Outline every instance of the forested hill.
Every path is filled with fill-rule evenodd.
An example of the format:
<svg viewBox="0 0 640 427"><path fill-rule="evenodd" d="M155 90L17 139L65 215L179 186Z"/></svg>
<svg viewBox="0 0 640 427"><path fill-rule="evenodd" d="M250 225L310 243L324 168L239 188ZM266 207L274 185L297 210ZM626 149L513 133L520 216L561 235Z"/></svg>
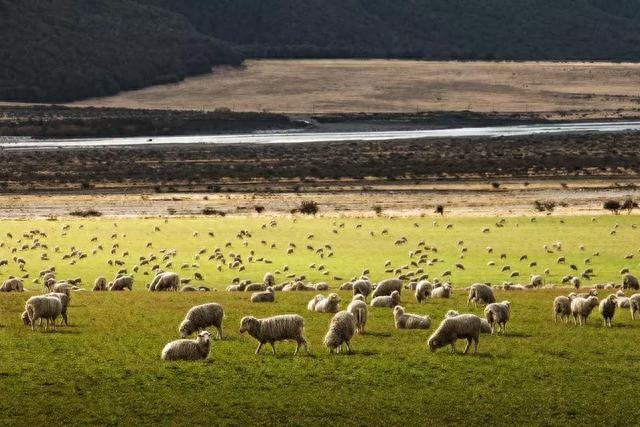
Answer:
<svg viewBox="0 0 640 427"><path fill-rule="evenodd" d="M176 81L188 75L208 72L213 64L240 64L242 57L277 57L300 58L329 57L381 57L430 59L549 60L593 60L640 61L640 0L242 0L0 0L0 100L44 101L57 102L103 95L160 83Z"/></svg>
<svg viewBox="0 0 640 427"><path fill-rule="evenodd" d="M234 49L210 36L199 33L185 17L179 14L128 0L0 0L0 100L60 102L89 97L113 94L119 91L179 80L189 75L208 72L214 64L239 64L242 60Z"/></svg>

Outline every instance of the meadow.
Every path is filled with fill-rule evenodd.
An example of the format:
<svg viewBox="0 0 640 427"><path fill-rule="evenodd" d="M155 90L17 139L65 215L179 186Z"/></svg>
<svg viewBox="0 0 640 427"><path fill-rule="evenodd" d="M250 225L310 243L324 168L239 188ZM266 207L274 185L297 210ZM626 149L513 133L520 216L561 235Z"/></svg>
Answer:
<svg viewBox="0 0 640 427"><path fill-rule="evenodd" d="M560 278L593 267L595 278L583 281L583 289L598 283L620 283L619 269L637 270L638 238L637 216L468 218L427 216L404 218L278 217L248 216L169 218L24 220L2 221L0 259L8 259L8 265L0 267L0 277L29 274L24 280L28 293L0 293L0 425L187 425L306 425L323 423L333 425L440 425L444 423L498 425L635 424L633 401L639 378L637 341L640 323L631 321L628 310L618 311L611 329L605 329L598 313L594 312L585 327L552 323L551 305L554 297L571 291ZM306 303L316 292L278 292L274 304L251 304L248 293L224 291L235 277L260 281L267 270L275 273L278 284L288 279L286 275L306 276L305 281L330 283L332 289L366 269L374 282L398 274L386 271L385 260L404 274L416 270L411 253L421 247L435 263L418 265L433 279L450 270L455 295L449 300L431 300L420 306L408 290L401 295L408 312L429 314L435 322L431 330L395 330L390 309L370 308L367 333L352 340L353 354L330 355L321 343L332 315L306 312ZM449 308L483 315L481 308L466 307L466 287L475 282L528 282L530 274L540 274L549 267L545 282L559 285L553 289L496 292L497 299L512 301L512 317L505 336L481 336L478 354L451 354L445 349L430 353L425 342ZM207 361L169 363L159 360L163 344L178 337L177 326L192 304L219 302L225 308L224 339L214 341ZM20 316L27 296L42 292L42 284L31 283L40 270L55 264L58 279L80 277L87 292L74 292L69 310L70 327L60 326L57 332L33 332L21 323ZM190 278L198 270L205 278L192 284L212 287L212 292L172 293L147 293L151 265L139 266L133 292L90 292L93 280L100 275L111 278L120 267L132 271L140 256L161 255L164 248L177 250L168 269ZM237 332L243 315L265 316L293 312L303 315L312 356L292 356L294 342L278 342L276 357L266 348L255 356L256 341ZM216 248L242 256L244 272L208 259ZM26 271L20 271L13 256L25 258ZM344 308L350 299L349 291L338 291ZM38 237L41 246L33 248L35 228L47 235ZM87 254L87 258L65 257L75 249ZM513 278L501 268L507 264L520 275ZM238 238L240 230L249 230L251 237ZM125 262L122 267L109 265L108 260ZM561 252L551 248L554 242L562 242ZM292 254L285 253L290 242L296 246ZM566 264L556 264L558 256L565 256ZM40 260L45 251L50 260Z"/></svg>

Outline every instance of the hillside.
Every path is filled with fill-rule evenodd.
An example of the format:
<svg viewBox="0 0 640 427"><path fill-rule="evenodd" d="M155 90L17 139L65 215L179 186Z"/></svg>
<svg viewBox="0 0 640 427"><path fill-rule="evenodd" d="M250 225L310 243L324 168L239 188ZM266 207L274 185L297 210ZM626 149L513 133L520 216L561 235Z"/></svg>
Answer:
<svg viewBox="0 0 640 427"><path fill-rule="evenodd" d="M0 100L62 102L94 96L101 96L150 85L178 81L189 75L205 73L215 64L239 64L240 58L227 44L197 32L186 18L175 13L126 0L97 0L93 1L73 0L0 0Z"/></svg>

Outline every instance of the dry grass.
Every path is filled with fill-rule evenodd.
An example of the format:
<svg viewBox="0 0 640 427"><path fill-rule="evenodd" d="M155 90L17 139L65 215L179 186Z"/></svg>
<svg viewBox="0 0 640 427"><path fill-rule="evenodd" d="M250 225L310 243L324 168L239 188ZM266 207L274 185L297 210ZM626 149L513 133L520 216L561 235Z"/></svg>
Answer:
<svg viewBox="0 0 640 427"><path fill-rule="evenodd" d="M482 112L540 112L557 117L557 111L570 112L569 117L618 117L630 114L640 105L640 92L637 85L640 74L640 64L522 62L518 63L470 62L436 62L388 60L250 60L242 69L219 69L212 74L188 79L181 83L154 87L120 94L116 96L79 102L75 105L165 109L204 109L229 108L236 111L300 112L304 113L452 111L467 110Z"/></svg>

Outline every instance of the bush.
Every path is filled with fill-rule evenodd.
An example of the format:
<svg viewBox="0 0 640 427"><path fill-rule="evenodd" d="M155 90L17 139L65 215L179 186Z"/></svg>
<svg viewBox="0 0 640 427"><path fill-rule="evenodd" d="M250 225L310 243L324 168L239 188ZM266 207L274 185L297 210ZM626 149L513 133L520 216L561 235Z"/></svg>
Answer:
<svg viewBox="0 0 640 427"><path fill-rule="evenodd" d="M620 208L627 210L628 214L632 214L631 213L633 209L638 207L638 203L634 202L631 198L632 197L627 197Z"/></svg>
<svg viewBox="0 0 640 427"><path fill-rule="evenodd" d="M304 200L306 201L302 201L297 209L297 211L303 214L310 215L314 215L318 213L319 209L317 202L310 200Z"/></svg>
<svg viewBox="0 0 640 427"><path fill-rule="evenodd" d="M208 207L206 207L202 209L201 213L204 215L208 215L219 216L223 217L227 214L223 211Z"/></svg>
<svg viewBox="0 0 640 427"><path fill-rule="evenodd" d="M534 207L537 211L542 212L546 212L550 213L554 210L556 206L556 202L552 201L541 201L538 200L534 201Z"/></svg>
<svg viewBox="0 0 640 427"><path fill-rule="evenodd" d="M73 211L68 214L72 216L85 217L98 217L102 216L102 213L94 209L89 209L85 210L78 210Z"/></svg>
<svg viewBox="0 0 640 427"><path fill-rule="evenodd" d="M254 205L254 210L259 214L263 212L264 212L265 208L265 207L260 205L256 205L255 207Z"/></svg>
<svg viewBox="0 0 640 427"><path fill-rule="evenodd" d="M444 206L442 205L437 205L434 212L437 214L442 215L444 214Z"/></svg>
<svg viewBox="0 0 640 427"><path fill-rule="evenodd" d="M607 210L608 210L617 215L622 206L621 206L620 202L619 202L615 200L609 200L605 202L604 201L603 208Z"/></svg>
<svg viewBox="0 0 640 427"><path fill-rule="evenodd" d="M381 215L383 208L381 206L377 205L376 205L372 207L372 209L376 215Z"/></svg>

